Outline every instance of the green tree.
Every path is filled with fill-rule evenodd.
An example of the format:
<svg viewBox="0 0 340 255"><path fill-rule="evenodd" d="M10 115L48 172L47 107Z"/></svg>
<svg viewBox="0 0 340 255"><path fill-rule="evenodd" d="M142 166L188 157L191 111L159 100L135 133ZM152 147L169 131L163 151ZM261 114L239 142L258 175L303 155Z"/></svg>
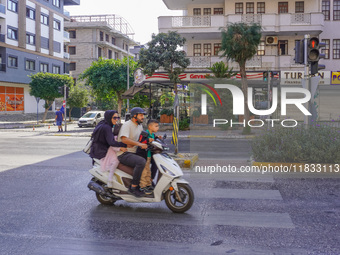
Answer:
<svg viewBox="0 0 340 255"><path fill-rule="evenodd" d="M169 76L170 81L174 84L174 90L177 95L177 83L180 83L179 75L189 66L190 60L186 56L185 51L181 50L185 43L186 39L180 36L177 32L171 31L167 33L160 33L156 35L152 34L152 40L147 44L149 48L141 49L139 63L142 68L144 73L151 76L162 66Z"/></svg>
<svg viewBox="0 0 340 255"><path fill-rule="evenodd" d="M31 80L29 84L30 90L30 95L45 100L45 106L44 104L45 111L42 122L45 122L48 110L51 106L56 98L62 97L62 94L59 93L59 87L63 87L65 83L69 88L73 83L73 79L67 75L54 74L50 73L44 73L40 72L30 76Z"/></svg>
<svg viewBox="0 0 340 255"><path fill-rule="evenodd" d="M80 79L85 80L87 85L91 86L96 97L100 100L104 102L109 99L118 102L118 111L120 115L122 112L122 106L123 102L122 95L127 89L127 58L114 60L115 59L105 59L101 58L97 61L92 62L91 66L84 71L79 77ZM137 67L137 63L130 56L129 61L129 74L130 84L133 84L134 79L133 75L134 71Z"/></svg>
<svg viewBox="0 0 340 255"><path fill-rule="evenodd" d="M225 78L230 79L231 77L236 75L238 73L233 71L233 68L229 69L229 66L222 61L221 61L213 64L213 66L208 68L212 72L214 76L213 77L208 74L207 77L208 78L214 78L212 79L221 78L219 79Z"/></svg>
<svg viewBox="0 0 340 255"><path fill-rule="evenodd" d="M242 88L244 95L244 107L245 111L244 118L247 124L249 119L249 111L247 103L247 94L248 86L246 74L246 61L252 58L256 54L257 48L260 42L261 36L261 26L254 23L250 25L245 23L236 23L227 26L228 29L222 28L222 42L221 47L222 55L227 57L230 60L235 61L239 64L241 77ZM250 128L246 123L243 133L250 133Z"/></svg>
<svg viewBox="0 0 340 255"><path fill-rule="evenodd" d="M87 89L83 86L79 84L75 85L73 85L70 87L69 96L67 100L67 103L70 109L69 112L69 121L71 121L71 113L73 108L76 107L80 107L78 108L84 107L88 104L89 98L89 93Z"/></svg>

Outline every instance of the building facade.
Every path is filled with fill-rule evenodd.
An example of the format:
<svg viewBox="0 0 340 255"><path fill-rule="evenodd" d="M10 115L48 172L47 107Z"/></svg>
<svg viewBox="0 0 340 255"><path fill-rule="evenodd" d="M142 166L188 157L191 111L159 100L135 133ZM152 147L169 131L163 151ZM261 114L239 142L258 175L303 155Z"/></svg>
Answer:
<svg viewBox="0 0 340 255"><path fill-rule="evenodd" d="M135 55L129 52L129 48L138 44L132 39L134 34L134 33L131 27L125 19L117 15L91 15L89 16L72 16L70 21L65 23L65 28L70 35L70 41L65 48L70 59L70 73L74 79L77 79L79 75L95 61L96 61L101 57L108 59L121 59L129 55L133 57Z"/></svg>
<svg viewBox="0 0 340 255"><path fill-rule="evenodd" d="M332 71L339 70L340 58L340 34L337 27L340 23L340 0L281 1L283 0L265 1L215 0L211 1L203 0L162 0L169 9L184 10L184 16L172 17L159 17L159 32L166 32L170 30L176 30L187 39L186 51L191 61L191 68L205 68L221 60L218 51L221 46L221 35L220 28L225 27L230 23L242 22L260 24L262 28L262 38L256 56L247 62L247 71L266 70L297 71L303 70L303 66L294 62L295 50L295 41L303 39L305 34L318 37L322 41L328 44L324 50L327 59L319 61L327 66L325 70ZM232 67L239 69L237 63L231 63Z"/></svg>
<svg viewBox="0 0 340 255"><path fill-rule="evenodd" d="M37 111L37 104L35 98L29 95L29 85L30 79L29 75L39 72L48 72L62 74L68 72L66 63L67 61L64 57L64 43L69 40L68 33L64 31L64 21L70 18L64 14L64 6L71 5L79 5L81 0L0 0L0 113L9 112L17 112L32 113ZM42 112L44 102L41 101L39 106Z"/></svg>

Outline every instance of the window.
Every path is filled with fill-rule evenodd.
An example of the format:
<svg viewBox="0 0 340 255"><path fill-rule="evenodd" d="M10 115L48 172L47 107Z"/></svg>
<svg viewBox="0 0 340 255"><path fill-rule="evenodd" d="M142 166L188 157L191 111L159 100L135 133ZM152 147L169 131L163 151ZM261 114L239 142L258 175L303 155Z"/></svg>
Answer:
<svg viewBox="0 0 340 255"><path fill-rule="evenodd" d="M214 55L217 56L219 52L221 47L221 43L215 43L214 46Z"/></svg>
<svg viewBox="0 0 340 255"><path fill-rule="evenodd" d="M106 42L109 42L109 35L107 34L106 33L105 38Z"/></svg>
<svg viewBox="0 0 340 255"><path fill-rule="evenodd" d="M334 0L333 5L333 20L340 20L340 0Z"/></svg>
<svg viewBox="0 0 340 255"><path fill-rule="evenodd" d="M34 34L26 33L26 44L36 45L35 44L35 35Z"/></svg>
<svg viewBox="0 0 340 255"><path fill-rule="evenodd" d="M322 48L322 53L325 54L325 59L329 59L330 58L329 54L330 48L330 40L328 39L322 39L321 41L325 43L325 48Z"/></svg>
<svg viewBox="0 0 340 255"><path fill-rule="evenodd" d="M304 2L302 1L299 1L295 2L295 13L304 13Z"/></svg>
<svg viewBox="0 0 340 255"><path fill-rule="evenodd" d="M61 25L60 21L56 20L54 20L53 23L54 30L55 29L60 31Z"/></svg>
<svg viewBox="0 0 340 255"><path fill-rule="evenodd" d="M288 40L279 40L278 45L278 54L279 56L284 55L288 55Z"/></svg>
<svg viewBox="0 0 340 255"><path fill-rule="evenodd" d="M118 52L115 52L115 58L116 60L120 57L119 56Z"/></svg>
<svg viewBox="0 0 340 255"><path fill-rule="evenodd" d="M322 3L322 12L324 15L324 19L326 20L330 20L330 1L328 0L323 0Z"/></svg>
<svg viewBox="0 0 340 255"><path fill-rule="evenodd" d="M53 65L52 73L56 74L60 74L60 66L57 66Z"/></svg>
<svg viewBox="0 0 340 255"><path fill-rule="evenodd" d="M211 56L211 44L209 43L210 44L206 44L202 45L205 47L203 47L204 51L204 56Z"/></svg>
<svg viewBox="0 0 340 255"><path fill-rule="evenodd" d="M35 10L34 10L30 8L26 8L26 17L27 17L33 20L35 19Z"/></svg>
<svg viewBox="0 0 340 255"><path fill-rule="evenodd" d="M201 56L201 44L195 44L193 45L194 47L194 56Z"/></svg>
<svg viewBox="0 0 340 255"><path fill-rule="evenodd" d="M48 25L49 24L48 19L49 19L47 15L43 14L41 14L41 23L45 25Z"/></svg>
<svg viewBox="0 0 340 255"><path fill-rule="evenodd" d="M246 14L254 14L254 3L252 2L247 2L246 5Z"/></svg>
<svg viewBox="0 0 340 255"><path fill-rule="evenodd" d="M100 33L100 41L104 41L104 34L101 30Z"/></svg>
<svg viewBox="0 0 340 255"><path fill-rule="evenodd" d="M214 8L214 15L223 15L223 8Z"/></svg>
<svg viewBox="0 0 340 255"><path fill-rule="evenodd" d="M333 42L333 59L340 59L340 39L334 39Z"/></svg>
<svg viewBox="0 0 340 255"><path fill-rule="evenodd" d="M7 36L8 38L14 40L18 40L18 30L16 28L8 27L8 31Z"/></svg>
<svg viewBox="0 0 340 255"><path fill-rule="evenodd" d="M12 0L8 0L8 8L7 6L8 10L15 12L18 12L18 5L17 1Z"/></svg>
<svg viewBox="0 0 340 255"><path fill-rule="evenodd" d="M260 14L264 14L265 12L265 2L258 2L257 5L257 13Z"/></svg>
<svg viewBox="0 0 340 255"><path fill-rule="evenodd" d="M111 59L112 59L112 50L108 50L108 58Z"/></svg>
<svg viewBox="0 0 340 255"><path fill-rule="evenodd" d="M75 39L76 37L76 30L70 30L69 32L68 30L70 38Z"/></svg>
<svg viewBox="0 0 340 255"><path fill-rule="evenodd" d="M102 48L98 47L98 58L102 57Z"/></svg>
<svg viewBox="0 0 340 255"><path fill-rule="evenodd" d="M53 5L59 8L60 6L60 0L53 0L52 3Z"/></svg>
<svg viewBox="0 0 340 255"><path fill-rule="evenodd" d="M257 55L261 56L265 55L265 41L260 41L260 45L259 43L257 50Z"/></svg>
<svg viewBox="0 0 340 255"><path fill-rule="evenodd" d="M71 62L69 68L70 71L75 71L76 69L76 63L75 62Z"/></svg>
<svg viewBox="0 0 340 255"><path fill-rule="evenodd" d="M278 5L278 12L279 14L284 13L288 13L288 2L279 2Z"/></svg>
<svg viewBox="0 0 340 255"><path fill-rule="evenodd" d="M46 72L44 73L48 72L48 63L40 63L40 72Z"/></svg>
<svg viewBox="0 0 340 255"><path fill-rule="evenodd" d="M15 56L8 56L8 67L17 68L18 66L18 58Z"/></svg>
<svg viewBox="0 0 340 255"><path fill-rule="evenodd" d="M34 71L35 71L35 61L33 60L26 60L25 63L25 70Z"/></svg>
<svg viewBox="0 0 340 255"><path fill-rule="evenodd" d="M194 8L193 11L193 15L197 16L195 15L201 15L201 8Z"/></svg>
<svg viewBox="0 0 340 255"><path fill-rule="evenodd" d="M76 55L76 46L71 46L67 47L69 48L69 54L72 55Z"/></svg>
<svg viewBox="0 0 340 255"><path fill-rule="evenodd" d="M115 44L115 38L113 36L111 39L111 42L114 46Z"/></svg>
<svg viewBox="0 0 340 255"><path fill-rule="evenodd" d="M204 8L203 11L203 15L211 15L211 8Z"/></svg>
<svg viewBox="0 0 340 255"><path fill-rule="evenodd" d="M235 3L235 14L243 14L243 3Z"/></svg>

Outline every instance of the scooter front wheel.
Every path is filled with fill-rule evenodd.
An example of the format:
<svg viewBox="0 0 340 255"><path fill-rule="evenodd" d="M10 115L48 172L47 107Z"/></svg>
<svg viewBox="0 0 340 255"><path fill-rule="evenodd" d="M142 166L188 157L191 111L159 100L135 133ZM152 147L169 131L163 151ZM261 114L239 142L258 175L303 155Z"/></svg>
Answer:
<svg viewBox="0 0 340 255"><path fill-rule="evenodd" d="M118 200L102 195L98 193L96 193L96 197L99 202L104 205L112 205Z"/></svg>
<svg viewBox="0 0 340 255"><path fill-rule="evenodd" d="M192 205L194 201L194 195L193 191L189 185L187 184L179 183L178 185L178 189L179 189L178 194L176 194L175 190L168 190L165 194L164 198L167 206L170 210L176 213L183 213L191 208ZM179 195L180 199L178 197Z"/></svg>

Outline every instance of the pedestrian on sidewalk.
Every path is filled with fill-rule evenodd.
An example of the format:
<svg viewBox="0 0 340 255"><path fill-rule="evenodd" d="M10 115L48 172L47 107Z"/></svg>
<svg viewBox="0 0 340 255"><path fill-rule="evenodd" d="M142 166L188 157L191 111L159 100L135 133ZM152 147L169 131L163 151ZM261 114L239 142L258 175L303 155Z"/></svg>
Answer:
<svg viewBox="0 0 340 255"><path fill-rule="evenodd" d="M63 119L64 121L64 115L62 111L61 111L59 107L57 107L56 116L55 118L56 124L58 127L58 132L63 132L62 125Z"/></svg>

